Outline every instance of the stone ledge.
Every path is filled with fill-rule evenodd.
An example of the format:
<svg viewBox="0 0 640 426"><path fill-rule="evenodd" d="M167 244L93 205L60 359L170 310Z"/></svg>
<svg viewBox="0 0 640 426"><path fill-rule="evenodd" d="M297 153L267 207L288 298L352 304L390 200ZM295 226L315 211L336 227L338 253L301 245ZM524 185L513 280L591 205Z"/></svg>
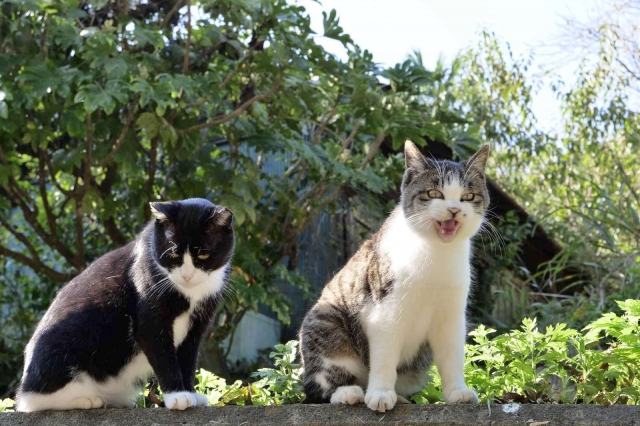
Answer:
<svg viewBox="0 0 640 426"><path fill-rule="evenodd" d="M64 425L69 426L86 425L95 426L140 425L158 426L163 425L235 425L239 426L272 425L354 426L387 424L406 425L472 425L483 424L495 426L502 425L552 426L563 425L640 425L640 406L543 405L492 405L490 414L486 404L472 406L418 405L400 405L387 414L373 412L364 406L324 405L257 406L244 407L232 406L189 409L183 412L160 409L111 409L65 412L17 413L0 413L0 426L10 425L47 426Z"/></svg>

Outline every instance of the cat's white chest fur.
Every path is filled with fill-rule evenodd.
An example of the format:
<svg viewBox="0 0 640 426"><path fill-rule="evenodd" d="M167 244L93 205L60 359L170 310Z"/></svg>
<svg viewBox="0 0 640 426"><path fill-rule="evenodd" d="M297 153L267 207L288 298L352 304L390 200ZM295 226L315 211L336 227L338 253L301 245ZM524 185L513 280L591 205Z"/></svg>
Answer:
<svg viewBox="0 0 640 426"><path fill-rule="evenodd" d="M384 251L391 261L391 268L395 278L392 290L381 303L370 306L363 310L363 321L368 334L378 333L380 329L391 330L396 344L401 347L399 364L412 362L422 344L428 341L433 333L446 328L449 323L460 321L460 312L464 310L468 294L470 281L470 241L447 244L441 244L430 242L410 229L402 215L397 215L393 220L381 243L380 249Z"/></svg>
<svg viewBox="0 0 640 426"><path fill-rule="evenodd" d="M173 334L174 346L177 348L184 340L188 334L189 330L190 330L192 309L190 309L179 316L174 320L173 329Z"/></svg>
<svg viewBox="0 0 640 426"><path fill-rule="evenodd" d="M174 346L177 348L186 338L191 327L191 317L201 301L212 295L216 294L223 289L226 272L226 265L210 273L203 280L200 284L194 287L184 287L179 284L174 284L176 289L181 293L188 298L190 305L188 310L175 318L173 325L173 330ZM188 253L185 257L189 256Z"/></svg>

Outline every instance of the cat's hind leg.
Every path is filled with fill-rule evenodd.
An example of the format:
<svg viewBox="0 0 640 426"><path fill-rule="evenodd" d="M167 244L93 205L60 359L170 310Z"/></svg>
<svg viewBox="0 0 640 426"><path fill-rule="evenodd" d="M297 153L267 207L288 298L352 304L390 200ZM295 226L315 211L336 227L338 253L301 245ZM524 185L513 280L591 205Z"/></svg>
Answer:
<svg viewBox="0 0 640 426"><path fill-rule="evenodd" d="M307 374L303 382L307 398L306 403L318 403L322 402L339 403L352 405L364 402L363 381L366 380L366 368L360 361L348 358L334 359L322 357L319 368L313 369L313 374Z"/></svg>
<svg viewBox="0 0 640 426"><path fill-rule="evenodd" d="M426 371L422 372L399 372L398 375L395 386L395 390L398 397L398 403L410 403L408 399L411 396L421 391L427 385L428 377Z"/></svg>
<svg viewBox="0 0 640 426"><path fill-rule="evenodd" d="M368 371L355 350L349 332L345 328L340 316L333 312L331 308L325 307L323 311L311 311L304 320L300 333L300 348L304 369L303 380L306 396L305 403L340 403L353 405L364 402L364 390L366 386Z"/></svg>
<svg viewBox="0 0 640 426"><path fill-rule="evenodd" d="M418 352L412 361L401 365L397 370L397 377L395 385L395 390L398 396L398 403L409 403L408 398L424 389L429 379L429 370L433 361L433 354L429 345L426 343L419 348Z"/></svg>
<svg viewBox="0 0 640 426"><path fill-rule="evenodd" d="M16 409L21 412L31 412L49 410L65 410L102 408L105 404L104 399L95 393L95 388L89 384L77 381L72 381L58 391L48 394L33 392L26 392L19 394Z"/></svg>

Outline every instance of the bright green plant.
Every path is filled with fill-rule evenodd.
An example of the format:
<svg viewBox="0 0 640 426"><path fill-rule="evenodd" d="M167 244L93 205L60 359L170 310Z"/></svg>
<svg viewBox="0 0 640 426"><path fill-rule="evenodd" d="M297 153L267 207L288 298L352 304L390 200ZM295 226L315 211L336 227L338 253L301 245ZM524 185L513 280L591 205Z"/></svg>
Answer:
<svg viewBox="0 0 640 426"><path fill-rule="evenodd" d="M239 380L228 386L225 379L219 377L212 373L202 369L196 376L196 390L200 393L208 395L210 405L275 405L299 403L304 399L303 389L300 382L301 366L296 363L298 341L291 341L285 344L277 344L269 356L273 361L275 368L261 368L251 376L260 377L258 381L244 385Z"/></svg>
<svg viewBox="0 0 640 426"><path fill-rule="evenodd" d="M581 332L568 328L563 324L548 326L543 333L539 330L535 319L525 319L520 330L514 330L506 334L490 337L495 330L481 326L470 333L474 343L467 345L466 354L465 377L469 386L477 390L481 401L510 401L534 403L640 404L640 300L628 300L618 303L624 313L620 316L613 313L606 314L590 324ZM417 403L442 400L441 390L437 381L412 398Z"/></svg>
<svg viewBox="0 0 640 426"><path fill-rule="evenodd" d="M300 381L302 371L300 363L296 363L298 342L294 341L290 341L285 344L279 344L275 346L275 351L269 355L274 361L275 368L262 368L251 375L255 377L261 378L253 385L260 389L263 396L261 400L265 405L269 405L290 404L302 402L304 398L303 388Z"/></svg>
<svg viewBox="0 0 640 426"><path fill-rule="evenodd" d="M3 400L0 400L0 412L11 411L13 411L13 407L15 406L15 402L12 400L7 398Z"/></svg>

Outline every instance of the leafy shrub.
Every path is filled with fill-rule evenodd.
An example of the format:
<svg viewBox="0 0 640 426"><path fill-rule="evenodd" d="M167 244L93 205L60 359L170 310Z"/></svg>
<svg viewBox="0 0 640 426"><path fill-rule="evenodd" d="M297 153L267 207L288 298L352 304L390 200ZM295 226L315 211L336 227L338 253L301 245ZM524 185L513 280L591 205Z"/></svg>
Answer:
<svg viewBox="0 0 640 426"><path fill-rule="evenodd" d="M269 356L273 360L275 368L261 368L251 376L261 378L257 381L243 386L241 381L237 381L228 386L226 381L212 373L202 369L196 377L197 381L196 390L208 396L210 405L275 405L299 403L304 397L302 386L300 382L301 368L300 364L295 363L297 352L298 341L291 341L285 344L277 344Z"/></svg>
<svg viewBox="0 0 640 426"><path fill-rule="evenodd" d="M275 351L270 354L270 358L274 359L275 369L271 368L261 368L251 376L262 378L253 385L260 390L264 397L265 405L300 403L304 398L303 388L300 381L302 370L301 365L296 362L298 341L290 341L285 344L279 344L275 346Z"/></svg>
<svg viewBox="0 0 640 426"><path fill-rule="evenodd" d="M618 303L624 313L620 316L610 312L588 325L581 333L562 324L547 327L544 333L538 330L536 319L524 319L520 329L492 338L488 336L496 331L482 326L471 332L474 344L467 345L465 372L467 384L478 391L480 399L484 401L534 403L636 404L640 403L640 300L629 300ZM437 402L443 400L439 382L435 381L411 399L418 403Z"/></svg>

